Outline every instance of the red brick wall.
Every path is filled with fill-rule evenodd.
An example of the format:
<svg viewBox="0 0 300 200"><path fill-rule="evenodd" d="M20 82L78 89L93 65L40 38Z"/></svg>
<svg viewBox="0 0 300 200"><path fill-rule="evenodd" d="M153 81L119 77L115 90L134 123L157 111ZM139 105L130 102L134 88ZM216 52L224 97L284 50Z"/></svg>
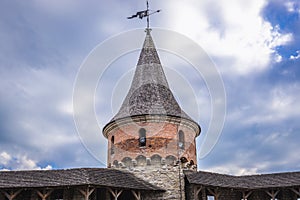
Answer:
<svg viewBox="0 0 300 200"><path fill-rule="evenodd" d="M115 160L118 161L122 161L126 157L134 159L141 155L145 156L146 158L150 158L154 155L158 155L162 158L166 158L167 156L182 157L186 157L188 161L193 160L195 164L197 163L196 154L195 138L196 134L193 129L183 125L174 123L156 122L148 122L138 123L132 122L127 124L117 127L110 131L108 135L108 165L111 166ZM139 147L139 131L143 127L146 131L146 147ZM178 133L180 129L184 132L185 146L184 150L178 148ZM111 153L111 148L114 146L114 154ZM112 135L114 138L114 145L111 142Z"/></svg>

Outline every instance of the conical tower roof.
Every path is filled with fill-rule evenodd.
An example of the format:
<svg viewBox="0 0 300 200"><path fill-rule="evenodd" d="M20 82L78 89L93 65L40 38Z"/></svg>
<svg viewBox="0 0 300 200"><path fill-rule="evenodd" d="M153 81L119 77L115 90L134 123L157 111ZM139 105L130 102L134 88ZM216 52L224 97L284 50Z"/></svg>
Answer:
<svg viewBox="0 0 300 200"><path fill-rule="evenodd" d="M165 75L157 52L152 38L150 33L151 29L146 29L146 36L144 42L136 68L132 83L128 93L119 111L113 118L109 123L122 119L130 117L146 115L154 115L169 116L179 118L183 118L195 123L180 107L178 103L174 97L170 89Z"/></svg>

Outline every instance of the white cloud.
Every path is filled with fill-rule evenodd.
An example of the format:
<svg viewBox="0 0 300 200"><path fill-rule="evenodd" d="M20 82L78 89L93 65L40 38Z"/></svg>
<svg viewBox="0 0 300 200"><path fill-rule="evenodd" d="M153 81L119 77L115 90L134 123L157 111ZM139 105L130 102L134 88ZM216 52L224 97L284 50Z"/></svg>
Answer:
<svg viewBox="0 0 300 200"><path fill-rule="evenodd" d="M11 170L9 169L16 170L48 170L52 169L52 165L48 165L44 167L38 165L37 162L29 158L25 155L21 155L13 156L8 153L4 151L0 153L0 169L3 170Z"/></svg>
<svg viewBox="0 0 300 200"><path fill-rule="evenodd" d="M292 55L290 56L290 60L295 60L300 58L300 51L298 51L300 50L296 51L296 55Z"/></svg>
<svg viewBox="0 0 300 200"><path fill-rule="evenodd" d="M245 100L242 96L246 97L249 95L244 93L237 94L233 94L236 98L241 97L237 104L236 103L229 110L227 117L227 122L229 123L239 121L241 126L247 125L252 125L257 123L262 124L277 124L285 120L296 118L300 116L300 103L298 100L300 96L298 91L300 90L300 85L295 83L293 84L286 84L271 86L267 88L257 88L257 85L249 86L251 85L249 82L248 88L244 88L247 93L251 94L249 99Z"/></svg>
<svg viewBox="0 0 300 200"><path fill-rule="evenodd" d="M294 12L295 11L294 4L293 2L289 1L288 1L284 4L286 8L289 12Z"/></svg>
<svg viewBox="0 0 300 200"><path fill-rule="evenodd" d="M68 103L67 101L62 103L58 106L58 111L65 114L70 115L74 116L73 115L74 111L73 110L73 105L71 99Z"/></svg>
<svg viewBox="0 0 300 200"><path fill-rule="evenodd" d="M251 115L247 114L244 119L246 124L261 123L274 123L291 118L295 117L299 117L300 109L300 104L298 100L300 97L298 92L300 88L300 84L295 84L291 85L284 85L273 88L270 93L269 96L264 99L257 100L251 108L256 112Z"/></svg>
<svg viewBox="0 0 300 200"><path fill-rule="evenodd" d="M168 3L171 8L168 12L171 12L171 17L168 22L171 24L171 28L184 34L196 40L207 52L211 57L227 58L232 61L226 64L222 62L217 63L223 72L243 74L251 73L263 70L267 68L269 63L273 60L278 62L278 55L276 55L275 49L277 46L284 45L291 41L293 37L292 34L281 34L279 26L273 26L262 18L261 12L266 2L261 0L245 1L234 0L229 2L227 1L198 1L194 0L187 5L184 1Z"/></svg>
<svg viewBox="0 0 300 200"><path fill-rule="evenodd" d="M35 0L34 3L37 8L49 14L62 16L70 15L70 13L74 13L80 9L82 5L79 1L66 0L62 1L56 0L45 0L43 1Z"/></svg>
<svg viewBox="0 0 300 200"><path fill-rule="evenodd" d="M235 164L226 164L218 166L217 166L206 169L207 171L212 172L223 174L238 175L236 176L245 175L249 175L258 174L258 168L256 167L251 168L249 167L246 168L238 166Z"/></svg>
<svg viewBox="0 0 300 200"><path fill-rule="evenodd" d="M282 61L283 57L281 55L277 54L275 54L274 59L276 63L280 63Z"/></svg>
<svg viewBox="0 0 300 200"><path fill-rule="evenodd" d="M293 1L288 1L284 3L285 8L286 6L287 11L291 13L295 13L295 12L300 14L300 6L299 1L291 0Z"/></svg>
<svg viewBox="0 0 300 200"><path fill-rule="evenodd" d="M11 161L12 157L6 152L2 152L0 155L0 165L6 165Z"/></svg>

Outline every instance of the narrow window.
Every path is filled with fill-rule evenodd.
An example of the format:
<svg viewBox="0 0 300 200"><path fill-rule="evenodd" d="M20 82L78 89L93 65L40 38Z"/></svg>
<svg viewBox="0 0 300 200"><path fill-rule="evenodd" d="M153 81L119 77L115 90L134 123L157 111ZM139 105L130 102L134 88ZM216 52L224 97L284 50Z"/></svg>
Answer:
<svg viewBox="0 0 300 200"><path fill-rule="evenodd" d="M178 134L178 136L179 140L178 145L180 149L184 149L185 148L184 133L181 129Z"/></svg>
<svg viewBox="0 0 300 200"><path fill-rule="evenodd" d="M114 148L114 139L115 139L113 135L111 138L111 154L114 154L115 153Z"/></svg>
<svg viewBox="0 0 300 200"><path fill-rule="evenodd" d="M145 147L146 145L146 130L143 128L142 127L139 131L139 146L141 147Z"/></svg>

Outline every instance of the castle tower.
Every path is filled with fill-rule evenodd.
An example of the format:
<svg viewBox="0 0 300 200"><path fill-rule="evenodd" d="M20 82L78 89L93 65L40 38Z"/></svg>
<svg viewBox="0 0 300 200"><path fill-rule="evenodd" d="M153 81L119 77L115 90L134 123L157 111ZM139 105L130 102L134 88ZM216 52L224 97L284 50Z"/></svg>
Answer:
<svg viewBox="0 0 300 200"><path fill-rule="evenodd" d="M181 182L178 181L178 169L187 168L196 170L197 163L195 138L199 135L201 130L199 125L188 116L180 107L173 95L170 89L166 78L156 49L150 33L151 29L147 28L144 42L129 91L119 111L107 125L103 129L103 134L108 140L108 167L130 170L153 183L157 183L157 179L162 174L153 175L153 172L164 171L169 173L173 172L174 180L165 180L161 176L159 185L168 188L163 182L169 182L169 183L177 195L174 199L181 199L182 194L178 192L183 190Z"/></svg>

